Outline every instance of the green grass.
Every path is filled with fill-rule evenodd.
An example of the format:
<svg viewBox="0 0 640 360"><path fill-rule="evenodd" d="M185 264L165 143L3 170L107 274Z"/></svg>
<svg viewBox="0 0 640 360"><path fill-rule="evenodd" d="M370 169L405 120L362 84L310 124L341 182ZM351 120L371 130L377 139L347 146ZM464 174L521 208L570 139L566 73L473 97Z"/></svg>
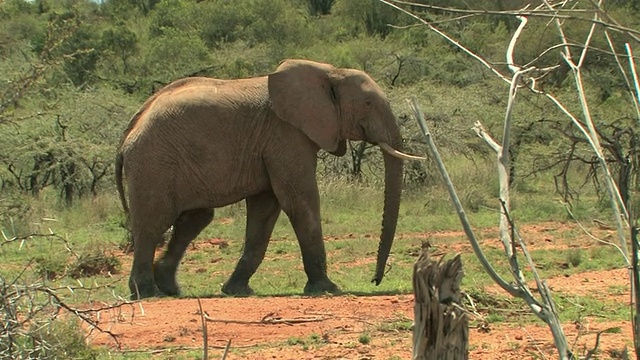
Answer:
<svg viewBox="0 0 640 360"><path fill-rule="evenodd" d="M375 187L331 182L322 186L322 217L329 276L347 293L356 295L407 294L412 292L412 268L424 240L431 241L435 252L453 255L453 246L467 245L468 241L462 233L441 237L434 236L443 231L460 231L459 221L442 189L436 187L426 191L406 191L401 208L397 236L390 259L390 269L379 287L370 282L373 275L381 221L382 191ZM122 226L123 216L116 198L110 195L79 202L74 208L66 209L52 200L56 194L46 194L32 203L28 218L22 219L12 231L24 233L54 233L61 237L36 237L0 246L3 265L0 269L0 276L10 280L27 269L22 276L28 281L37 281L44 274L54 273L43 283L56 288L77 287L81 284L99 289L90 292L59 290L59 296L71 303L83 303L89 299L114 303L114 295L128 297L127 278L132 254L122 255L118 247L127 236ZM215 221L204 230L185 255L178 273L184 297L221 297L220 286L230 275L241 252L243 244L245 211L243 203L216 210ZM301 295L306 281L298 244L287 218L282 214L276 226L264 261L250 282L257 296L280 296ZM593 244L576 248L569 246L585 237L579 230L551 229L546 235L567 246L560 249L536 249L530 251L542 277L568 276L585 271L616 269L624 266L618 251L613 247ZM465 275L461 287L474 301L479 312L487 322L524 322L537 321L522 300L486 292L485 287L495 285L469 249L462 253ZM628 308L622 304L604 302L593 297L554 293L562 321L572 321L587 316L620 319L628 319ZM514 192L514 213L519 225L566 218L564 207L558 203L550 203L545 193L550 189L542 187L537 191ZM121 271L110 276L98 275L74 279L64 270L97 251L107 255L116 254L122 263ZM477 206L468 215L481 241L497 238L496 226L498 214L488 195L486 205ZM495 244L483 247L486 256L507 281L512 280L503 250ZM410 332L411 319L399 318L387 321L374 330L384 332ZM306 348L323 345L325 337L315 334L308 338L290 338L287 344ZM206 239L221 238L229 243L226 247L206 245ZM196 351L171 355L172 358L192 358L202 356ZM359 344L369 344L372 334L365 332L358 337ZM573 208L588 208L587 216L592 216L593 206L580 203ZM484 198L476 195L467 195L467 201L478 202ZM133 359L144 358L139 354L127 354L121 358ZM625 289L609 288L610 293L619 293ZM526 279L533 280L531 273L525 268ZM592 200L583 197L586 204L592 204ZM521 256L521 264L527 264Z"/></svg>
<svg viewBox="0 0 640 360"><path fill-rule="evenodd" d="M411 291L411 268L420 248L423 237L402 236L395 241L391 259L391 268L379 288L369 283L374 271L381 216L382 195L380 189L356 185L329 183L323 187L323 225L328 255L329 274L345 291L356 294L407 293ZM70 247L81 255L98 246L108 251L118 252L117 245L127 236L121 225L123 219L116 198L102 197L95 200L81 202L73 209L44 206L50 199L44 196L34 204L30 231L53 231L66 239ZM216 219L198 238L224 238L230 246L224 248L204 246L198 251L187 251L178 276L185 296L207 296L220 295L220 286L230 274L241 251L244 232L244 205L240 203L216 211ZM278 222L264 262L252 280L252 286L259 295L281 295L300 294L305 282L298 245L287 218L283 214ZM569 275L581 271L616 268L622 265L620 258L613 247L599 246L586 249L550 250L536 250L531 252L543 276ZM460 229L457 217L452 211L432 213L430 205L440 209L450 204L440 204L433 193L413 192L405 195L397 231L407 234ZM54 238L34 238L21 243L11 244L0 247L4 265L0 273L7 278L20 272L29 259L37 259L32 266L39 268L60 266L64 259L72 256L64 242ZM488 285L492 283L471 252L462 255L467 275L462 284ZM474 226L479 229L495 225L498 214L493 209L481 209L469 215ZM504 276L508 275L507 263L500 249L488 248L486 254ZM453 243L466 243L466 239L461 235L436 241L433 246L437 247ZM115 290L126 294L125 279L128 268L124 266ZM522 223L540 221L553 217L553 212L524 219ZM566 232L562 234L549 234L569 239L580 235L576 232ZM63 285L75 282L63 277L54 282ZM98 284L106 283L107 279L95 277L90 280ZM527 214L532 212L526 209L518 209ZM130 261L131 254L122 258ZM199 239L193 245L199 248ZM216 259L215 264L210 264L211 259Z"/></svg>
<svg viewBox="0 0 640 360"><path fill-rule="evenodd" d="M291 337L286 340L286 346L299 346L305 351L309 350L313 347L315 348L320 347L327 343L328 339L327 339L326 335L320 335L316 333L311 333L307 338L295 337Z"/></svg>
<svg viewBox="0 0 640 360"><path fill-rule="evenodd" d="M401 315L380 324L377 330L383 332L409 332L412 330L412 326L413 322L412 319L407 318Z"/></svg>
<svg viewBox="0 0 640 360"><path fill-rule="evenodd" d="M557 293L554 297L561 321L578 321L585 317L598 318L612 320L628 320L630 316L628 305L623 304L610 300L606 301L590 296L579 296Z"/></svg>

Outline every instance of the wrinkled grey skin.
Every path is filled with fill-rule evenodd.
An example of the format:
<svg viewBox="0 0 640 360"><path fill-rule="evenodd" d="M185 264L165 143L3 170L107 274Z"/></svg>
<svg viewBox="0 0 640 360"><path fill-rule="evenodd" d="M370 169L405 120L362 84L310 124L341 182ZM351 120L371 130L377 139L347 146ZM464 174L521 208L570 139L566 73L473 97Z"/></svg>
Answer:
<svg viewBox="0 0 640 360"><path fill-rule="evenodd" d="M335 68L331 65L301 60L286 60L269 76L234 80L191 78L179 80L167 86L148 99L134 116L124 134L116 156L116 176L118 189L123 206L128 213L134 248L134 257L129 282L132 298L180 294L175 272L187 246L213 219L214 209L245 199L247 211L245 246L236 268L221 290L230 295L252 294L248 281L263 260L272 231L281 210L288 216L298 240L308 281L304 289L305 293L341 291L327 276L326 257L322 236L319 196L316 178L317 152L322 148L340 157L346 153L346 140L363 140L373 144L384 142L396 149L401 148L401 138L398 126L387 99L377 84L366 74L357 70ZM383 152L385 167L385 195L381 236L374 282L381 282L394 236L401 194L402 160ZM174 233L163 256L154 263L154 251L164 232L173 224Z"/></svg>

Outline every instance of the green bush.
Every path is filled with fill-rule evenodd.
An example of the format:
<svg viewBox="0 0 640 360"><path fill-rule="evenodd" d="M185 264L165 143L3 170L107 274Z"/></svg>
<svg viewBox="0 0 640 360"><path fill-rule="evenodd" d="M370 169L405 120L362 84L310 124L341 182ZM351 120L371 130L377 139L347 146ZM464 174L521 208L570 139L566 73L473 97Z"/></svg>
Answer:
<svg viewBox="0 0 640 360"><path fill-rule="evenodd" d="M202 39L193 33L173 28L167 28L157 37L151 39L144 53L145 75L150 76L166 84L170 82L207 66L211 59L211 53ZM166 60L171 58L171 62Z"/></svg>
<svg viewBox="0 0 640 360"><path fill-rule="evenodd" d="M398 25L398 22L401 17L400 12L378 1L360 0L345 1L337 2L334 8L335 15L341 18L344 23L351 27L350 32L354 35L363 33L369 36L380 36L384 38L391 33L392 29L389 25Z"/></svg>
<svg viewBox="0 0 640 360"><path fill-rule="evenodd" d="M32 210L31 200L29 196L11 191L6 191L0 199L0 228L7 237L11 238L25 235L30 232L29 220ZM2 171L0 167L0 178Z"/></svg>
<svg viewBox="0 0 640 360"><path fill-rule="evenodd" d="M37 273L44 278L50 280L54 280L62 277L66 275L67 267L67 258L63 256L59 256L54 254L49 254L46 256L42 255L34 258Z"/></svg>
<svg viewBox="0 0 640 360"><path fill-rule="evenodd" d="M13 348L9 348L4 338L0 340L0 357L8 359L39 359L43 360L76 359L89 360L98 358L98 352L86 343L86 336L78 321L72 320L49 320L49 323L35 325L31 326L28 330L24 331L15 343L11 344Z"/></svg>

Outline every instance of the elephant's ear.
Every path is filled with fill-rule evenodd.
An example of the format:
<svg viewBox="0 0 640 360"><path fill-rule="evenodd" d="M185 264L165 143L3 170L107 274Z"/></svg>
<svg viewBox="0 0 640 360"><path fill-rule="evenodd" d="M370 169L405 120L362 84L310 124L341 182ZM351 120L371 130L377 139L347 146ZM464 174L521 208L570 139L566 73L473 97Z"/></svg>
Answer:
<svg viewBox="0 0 640 360"><path fill-rule="evenodd" d="M269 95L272 103L272 108L278 117L292 124L302 131L320 147L330 152L341 152L340 145L340 130L337 111L335 104L335 94L332 88L331 75L336 69L331 65L302 60L285 60L268 78Z"/></svg>

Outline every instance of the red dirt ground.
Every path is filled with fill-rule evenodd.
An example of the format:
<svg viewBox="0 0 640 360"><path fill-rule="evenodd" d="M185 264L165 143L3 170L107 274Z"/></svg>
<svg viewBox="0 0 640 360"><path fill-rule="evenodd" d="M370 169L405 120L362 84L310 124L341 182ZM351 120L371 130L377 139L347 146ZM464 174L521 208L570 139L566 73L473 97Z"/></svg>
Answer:
<svg viewBox="0 0 640 360"><path fill-rule="evenodd" d="M215 298L201 299L202 307L208 318L208 342L212 349L208 352L212 358L219 358L227 341L231 339L230 359L411 359L411 330L390 324L413 319L413 295L363 297L346 295L319 297L283 297ZM171 353L202 347L202 326L197 299L161 299L142 302L100 314L100 324L116 335L123 351L144 351L158 358L166 358ZM472 327L469 332L470 359L526 359L557 358L550 331L542 322L511 323L507 321L481 328ZM598 359L620 358L623 347L633 349L630 321L585 318L579 323L564 323L565 333L577 355L583 355L594 346L597 331L618 326L621 332L601 334ZM548 279L548 283L553 291L579 295L590 294L600 298L629 303L628 290L622 290L611 294L610 288L628 289L628 277L624 269L619 270L587 272L565 277ZM585 235L583 240L572 239L570 245L554 237L549 229L557 230L566 225L549 223L529 226L522 229L534 248L578 246L595 246ZM115 341L105 333L90 335L92 344L117 348ZM460 242L438 247L447 251L467 251L467 243ZM439 237L458 236L457 233L429 234L430 242L437 242ZM505 294L499 287L489 287L487 291ZM360 341L362 334L368 334L370 342ZM597 236L607 237L606 229ZM498 242L486 239L485 245Z"/></svg>

